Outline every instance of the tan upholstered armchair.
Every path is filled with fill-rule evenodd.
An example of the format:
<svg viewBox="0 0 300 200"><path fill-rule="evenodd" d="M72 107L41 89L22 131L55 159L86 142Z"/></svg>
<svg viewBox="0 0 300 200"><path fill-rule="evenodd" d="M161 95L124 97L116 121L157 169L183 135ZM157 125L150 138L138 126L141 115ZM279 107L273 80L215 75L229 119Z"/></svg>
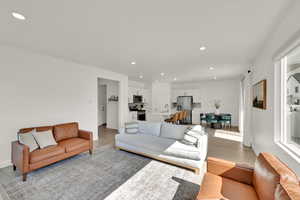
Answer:
<svg viewBox="0 0 300 200"><path fill-rule="evenodd" d="M208 158L207 165L207 172L204 177L197 200L222 200L220 199L229 200L296 200L300 199L300 189L299 180L296 174L283 163L274 156L267 153L261 153L256 160L254 168L250 168L246 166L215 158Z"/></svg>

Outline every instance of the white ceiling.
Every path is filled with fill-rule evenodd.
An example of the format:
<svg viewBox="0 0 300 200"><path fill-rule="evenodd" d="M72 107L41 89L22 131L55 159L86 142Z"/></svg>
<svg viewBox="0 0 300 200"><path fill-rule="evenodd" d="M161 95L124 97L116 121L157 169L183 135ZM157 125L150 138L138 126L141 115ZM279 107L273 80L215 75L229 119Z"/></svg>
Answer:
<svg viewBox="0 0 300 200"><path fill-rule="evenodd" d="M178 81L192 81L210 79L215 76L219 79L230 78L238 76L249 66L285 9L292 0L185 0L97 0L82 1L66 0L28 0L24 1L12 0L0 0L0 43L17 46L82 63L93 65L129 75L130 79L137 79L140 74L144 75L144 80L157 80L161 71L166 73L165 79L172 79L177 76ZM27 17L27 21L19 21L11 17L12 10L19 12ZM208 46L206 51L198 50L201 45ZM130 65L131 61L136 61L137 65ZM208 66L213 66L215 70L210 71Z"/></svg>

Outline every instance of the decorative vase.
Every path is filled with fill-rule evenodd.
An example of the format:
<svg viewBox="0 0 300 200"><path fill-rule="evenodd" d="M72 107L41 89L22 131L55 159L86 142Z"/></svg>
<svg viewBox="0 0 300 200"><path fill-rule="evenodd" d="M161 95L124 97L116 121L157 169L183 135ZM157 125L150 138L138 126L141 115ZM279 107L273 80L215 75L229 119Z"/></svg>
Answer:
<svg viewBox="0 0 300 200"><path fill-rule="evenodd" d="M218 115L220 114L220 110L218 109L216 109L215 114Z"/></svg>

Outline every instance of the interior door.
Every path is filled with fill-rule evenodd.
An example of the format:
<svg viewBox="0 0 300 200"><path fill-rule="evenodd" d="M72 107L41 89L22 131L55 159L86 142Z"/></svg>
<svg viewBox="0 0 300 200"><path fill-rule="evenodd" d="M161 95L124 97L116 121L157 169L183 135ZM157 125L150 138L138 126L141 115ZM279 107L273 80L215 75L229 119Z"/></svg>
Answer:
<svg viewBox="0 0 300 200"><path fill-rule="evenodd" d="M106 85L100 85L98 88L98 126L102 125L106 123L106 110L107 104Z"/></svg>

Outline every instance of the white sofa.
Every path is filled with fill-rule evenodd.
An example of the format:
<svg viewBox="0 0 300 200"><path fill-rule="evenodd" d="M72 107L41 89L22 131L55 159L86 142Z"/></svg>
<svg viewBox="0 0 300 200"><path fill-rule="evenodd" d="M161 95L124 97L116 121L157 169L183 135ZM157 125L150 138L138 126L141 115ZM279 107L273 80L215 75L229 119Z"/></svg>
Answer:
<svg viewBox="0 0 300 200"><path fill-rule="evenodd" d="M201 169L206 158L207 152L207 145L208 139L207 135L204 130L200 125L197 125L197 130L201 130L201 134L199 134L198 142L197 147L193 145L188 145L181 142L182 139L187 126L169 124L165 123L145 122L138 122L138 132L134 134L130 133L126 133L125 128L121 128L115 138L115 142L116 148L145 156L175 165L193 170L197 175ZM170 149L175 150L179 150L179 154L175 153L170 153Z"/></svg>

